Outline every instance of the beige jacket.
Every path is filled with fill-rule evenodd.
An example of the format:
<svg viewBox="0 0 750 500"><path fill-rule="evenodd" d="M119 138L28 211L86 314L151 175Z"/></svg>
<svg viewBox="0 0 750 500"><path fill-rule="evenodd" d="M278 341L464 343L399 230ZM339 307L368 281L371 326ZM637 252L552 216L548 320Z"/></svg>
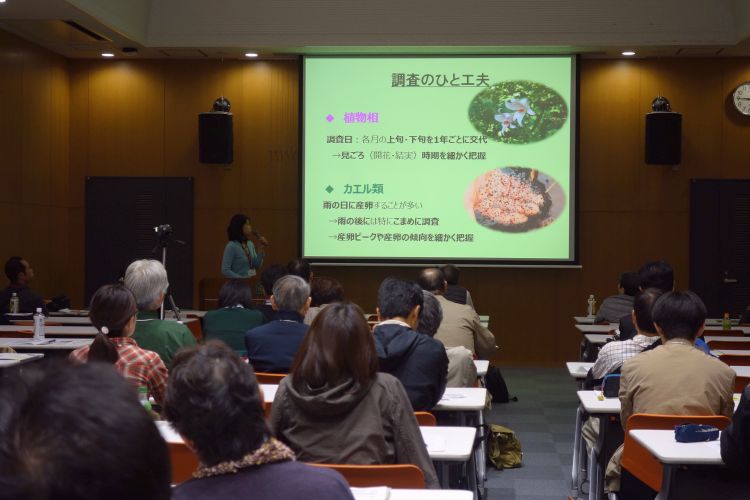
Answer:
<svg viewBox="0 0 750 500"><path fill-rule="evenodd" d="M447 382L447 387L473 387L477 379L477 370L473 360L472 352L461 345L456 347L446 348L446 353L449 359Z"/></svg>
<svg viewBox="0 0 750 500"><path fill-rule="evenodd" d="M455 303L440 295L435 295L442 308L443 319L437 332L435 338L439 340L447 347L463 346L471 351L480 359L491 359L495 352L495 336L481 324L478 314L471 306Z"/></svg>
<svg viewBox="0 0 750 500"><path fill-rule="evenodd" d="M628 418L634 413L675 414L680 415L724 415L731 417L734 409L733 396L735 372L725 364L694 347L688 340L674 339L653 350L644 352L629 359L623 364L619 396L621 403L621 420L624 428Z"/></svg>

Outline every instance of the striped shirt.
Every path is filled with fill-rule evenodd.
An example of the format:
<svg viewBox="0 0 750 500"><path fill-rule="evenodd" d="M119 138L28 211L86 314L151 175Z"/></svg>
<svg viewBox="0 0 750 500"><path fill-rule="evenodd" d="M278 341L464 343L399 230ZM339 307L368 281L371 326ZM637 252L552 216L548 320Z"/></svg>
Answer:
<svg viewBox="0 0 750 500"><path fill-rule="evenodd" d="M168 370L157 353L140 348L134 339L130 337L110 337L109 339L117 348L119 358L114 366L124 377L132 382L137 386L144 386L148 388L150 394L157 403L161 404L167 384ZM88 362L89 346L84 346L72 352L69 357L74 362L83 363Z"/></svg>

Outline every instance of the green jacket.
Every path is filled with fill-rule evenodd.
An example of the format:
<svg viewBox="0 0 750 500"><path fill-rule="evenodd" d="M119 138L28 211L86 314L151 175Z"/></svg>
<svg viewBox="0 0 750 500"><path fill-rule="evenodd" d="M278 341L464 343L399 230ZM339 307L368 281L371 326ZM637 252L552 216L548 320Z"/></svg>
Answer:
<svg viewBox="0 0 750 500"><path fill-rule="evenodd" d="M223 341L231 348L241 356L246 355L246 348L244 338L247 331L263 324L263 315L260 311L253 309L246 309L241 307L225 308L210 311L206 313L203 319L203 329L204 337L206 341L214 339Z"/></svg>
<svg viewBox="0 0 750 500"><path fill-rule="evenodd" d="M170 368L173 357L183 347L196 345L196 341L194 336L187 326L172 320L160 320L157 311L138 311L135 331L133 338L141 348L157 352L166 366Z"/></svg>

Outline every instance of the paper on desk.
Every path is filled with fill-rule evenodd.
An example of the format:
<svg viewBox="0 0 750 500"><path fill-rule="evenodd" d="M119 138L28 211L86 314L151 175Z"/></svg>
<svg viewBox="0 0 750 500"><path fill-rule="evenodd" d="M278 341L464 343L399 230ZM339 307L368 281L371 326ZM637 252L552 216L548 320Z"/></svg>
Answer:
<svg viewBox="0 0 750 500"><path fill-rule="evenodd" d="M423 436L428 452L441 452L445 451L446 447L446 441L445 437L439 436L424 436Z"/></svg>
<svg viewBox="0 0 750 500"><path fill-rule="evenodd" d="M381 487L377 487L357 488L354 487L350 488L352 494L356 500L387 500L390 495L390 488L385 486Z"/></svg>
<svg viewBox="0 0 750 500"><path fill-rule="evenodd" d="M464 399L468 396L458 393L444 393L441 399L442 400L447 400Z"/></svg>

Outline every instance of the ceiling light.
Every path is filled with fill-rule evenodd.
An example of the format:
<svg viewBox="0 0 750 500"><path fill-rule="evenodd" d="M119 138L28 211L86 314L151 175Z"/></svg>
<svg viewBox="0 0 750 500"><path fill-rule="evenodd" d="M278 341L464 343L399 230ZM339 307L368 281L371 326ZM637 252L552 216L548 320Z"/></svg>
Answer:
<svg viewBox="0 0 750 500"><path fill-rule="evenodd" d="M114 54L112 53L102 53L101 56L106 58L110 58L114 57Z"/></svg>
<svg viewBox="0 0 750 500"><path fill-rule="evenodd" d="M634 56L635 54L635 52L633 51L625 51L621 53L623 54L621 55L626 56Z"/></svg>
<svg viewBox="0 0 750 500"><path fill-rule="evenodd" d="M252 58L258 57L258 54L253 52L247 52L249 53L245 53L245 57Z"/></svg>

